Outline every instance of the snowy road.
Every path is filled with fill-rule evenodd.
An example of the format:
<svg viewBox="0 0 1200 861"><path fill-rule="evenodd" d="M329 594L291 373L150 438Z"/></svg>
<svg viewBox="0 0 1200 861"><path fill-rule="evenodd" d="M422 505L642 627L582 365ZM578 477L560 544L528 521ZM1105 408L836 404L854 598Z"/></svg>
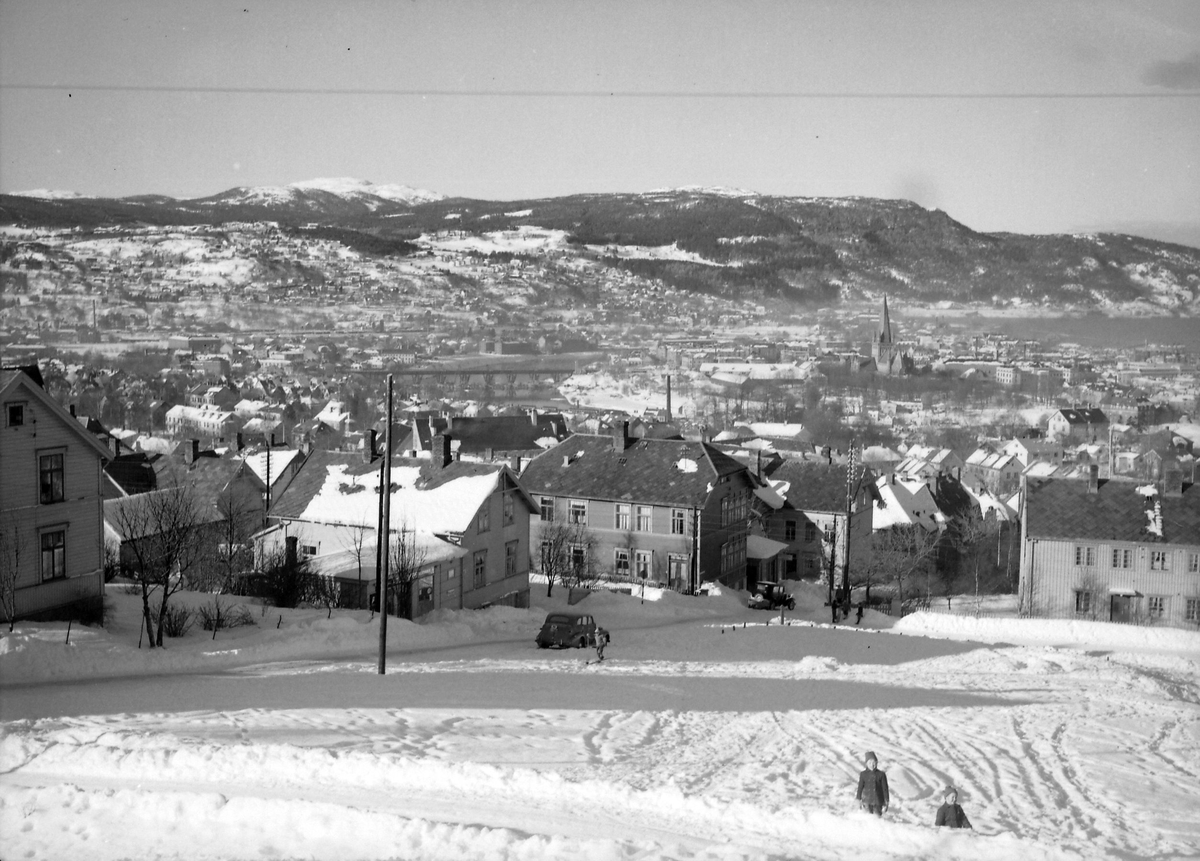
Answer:
<svg viewBox="0 0 1200 861"><path fill-rule="evenodd" d="M84 851L93 859L388 858L571 859L901 859L1186 858L1200 856L1200 693L1194 656L978 644L806 628L740 629L736 637L714 633L705 621L670 622L657 642L650 625L621 639L643 638L644 661L620 657L587 667L580 652L540 653L519 637L501 649L489 633L487 649L400 650L381 679L371 661L311 658L260 662L229 671L5 687L0 705L0 834L12 835L13 857L57 859ZM882 821L856 810L854 789L864 750L876 750L891 782L892 805ZM945 784L955 784L976 830L956 833L931 826ZM866 644L890 652L888 661L867 659Z"/></svg>

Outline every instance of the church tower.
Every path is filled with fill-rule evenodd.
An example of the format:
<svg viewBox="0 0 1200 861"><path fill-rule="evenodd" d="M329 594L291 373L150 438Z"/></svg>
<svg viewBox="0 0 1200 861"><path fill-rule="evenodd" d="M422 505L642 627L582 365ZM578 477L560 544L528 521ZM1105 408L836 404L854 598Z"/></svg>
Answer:
<svg viewBox="0 0 1200 861"><path fill-rule="evenodd" d="M885 295L881 314L879 330L872 335L872 357L875 362L877 373L889 375L898 375L906 372L909 358L901 354L900 350L894 341L887 300Z"/></svg>

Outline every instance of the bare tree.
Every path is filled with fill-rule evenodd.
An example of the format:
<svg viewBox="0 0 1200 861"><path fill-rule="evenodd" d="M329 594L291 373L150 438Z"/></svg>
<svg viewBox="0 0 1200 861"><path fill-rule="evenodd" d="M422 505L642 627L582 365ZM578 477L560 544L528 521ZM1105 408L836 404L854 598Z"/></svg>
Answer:
<svg viewBox="0 0 1200 861"><path fill-rule="evenodd" d="M8 513L0 523L0 608L8 619L10 632L14 630L16 611L16 590L21 568L21 563L27 547L28 540L14 514Z"/></svg>
<svg viewBox="0 0 1200 861"><path fill-rule="evenodd" d="M966 574L973 578L977 612L979 607L981 569L993 558L989 546L993 539L998 540L998 522L994 516L983 516L977 508L972 507L950 523L949 542L958 555L958 564L954 570L947 570L944 582L947 601L949 610L952 588Z"/></svg>
<svg viewBox="0 0 1200 861"><path fill-rule="evenodd" d="M199 571L211 555L212 541L207 529L210 518L205 517L191 485L177 485L171 487L122 499L121 504L113 510L114 524L122 537L122 567L139 585L143 602L143 617L146 635L151 646L162 646L163 624L168 612L170 598L186 585L190 576Z"/></svg>
<svg viewBox="0 0 1200 861"><path fill-rule="evenodd" d="M362 603L362 585L363 561L366 554L370 549L367 545L367 537L369 533L373 533L374 529L364 524L352 524L345 527L346 531L340 538L343 547L354 556L357 566L357 589L354 600L356 608L361 609Z"/></svg>
<svg viewBox="0 0 1200 861"><path fill-rule="evenodd" d="M568 587L592 587L600 577L595 557L597 540L585 524L556 520L543 525L539 535L540 543L539 568L547 580L547 596L551 595L555 582Z"/></svg>
<svg viewBox="0 0 1200 861"><path fill-rule="evenodd" d="M250 538L261 523L262 510L261 499L250 487L232 482L218 496L216 503L217 514L220 519L220 534L219 563L210 582L201 585L205 591L229 592L233 590L238 576L250 568L254 562Z"/></svg>
<svg viewBox="0 0 1200 861"><path fill-rule="evenodd" d="M426 562L427 553L418 540L415 531L403 526L399 531L393 534L391 539L388 562L388 585L391 598L388 604L396 608L394 614L407 619L412 619L412 594L413 586L419 579Z"/></svg>
<svg viewBox="0 0 1200 861"><path fill-rule="evenodd" d="M936 530L927 530L917 525L907 526L897 526L875 532L871 537L871 551L863 565L854 567L853 572L857 578L870 582L886 583L895 582L897 587L897 597L902 608L904 600L904 582L924 570L936 557L941 534Z"/></svg>

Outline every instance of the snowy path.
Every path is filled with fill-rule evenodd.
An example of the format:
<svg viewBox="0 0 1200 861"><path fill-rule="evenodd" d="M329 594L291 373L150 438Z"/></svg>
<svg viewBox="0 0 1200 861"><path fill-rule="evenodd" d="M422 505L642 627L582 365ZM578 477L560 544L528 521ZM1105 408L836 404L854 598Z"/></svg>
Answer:
<svg viewBox="0 0 1200 861"><path fill-rule="evenodd" d="M374 636L369 618L296 611L272 625L231 634L216 648L202 635L149 655L126 646L119 617L110 634L89 631L68 649L54 628L1 642L0 739L0 848L5 859L211 859L622 859L962 859L966 861L1200 858L1200 647L1194 635L1109 629L1080 631L1029 623L938 619L924 623L973 631L999 624L988 645L817 625L765 626L763 614L683 599L656 607L605 596L595 612L618 631L609 661L587 667L585 651L542 652L530 640L543 612L499 608L418 626L400 624L384 677L369 658ZM860 813L852 799L863 752L875 750L890 779L893 803L883 820ZM931 826L944 785L955 784L976 830L956 832ZM1126 639L1095 642L1092 652L1038 644L1088 636ZM95 666L112 677L91 681L45 681L89 676Z"/></svg>
<svg viewBox="0 0 1200 861"><path fill-rule="evenodd" d="M1161 857L1199 852L1200 719L1195 680L1176 676L1171 662L1124 666L1084 654L1012 648L917 662L899 680L887 666L831 667L820 662L743 664L606 663L587 672L558 660L407 665L380 679L364 664L299 663L251 668L239 677L196 677L194 684L253 684L269 702L286 686L297 701L311 701L318 686L335 700L387 684L396 700L457 691L453 698L478 702L426 707L266 708L100 715L11 724L2 746L0 825L20 829L23 810L66 804L94 844L121 846L123 838L105 833L116 811L136 808L170 817L180 846L197 811L231 843L198 858L305 854L279 845L280 828L270 830L271 848L227 819L256 809L295 824L294 836L311 833L304 822L360 817L373 829L409 836L401 857L451 857L468 845L490 845L518 857L556 857L566 849L580 857L755 858L760 857L849 858L840 835L850 826L880 858L918 857L934 849L938 857ZM576 680L585 684L591 699L628 700L632 681L644 705L698 684L722 708L511 708L478 704L527 697L539 679L577 706ZM854 811L853 789L863 748L875 749L889 773L894 800L885 822ZM929 828L942 785L957 784L978 831L952 836ZM773 679L778 687L825 686L815 707L766 709L742 687ZM884 706L897 680L909 687L909 700ZM920 705L920 700L952 694L960 705ZM877 707L859 706L860 689L875 691ZM969 671L951 674L947 664L965 664Z"/></svg>

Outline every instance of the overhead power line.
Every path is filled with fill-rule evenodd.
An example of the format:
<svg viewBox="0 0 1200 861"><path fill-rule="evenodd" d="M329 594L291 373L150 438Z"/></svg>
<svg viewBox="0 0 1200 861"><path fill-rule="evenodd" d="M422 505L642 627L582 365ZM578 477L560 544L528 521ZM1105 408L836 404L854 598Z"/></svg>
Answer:
<svg viewBox="0 0 1200 861"><path fill-rule="evenodd" d="M0 84L0 90L15 90L81 92L143 92L215 94L273 94L426 97L579 98L659 99L664 98L726 99L807 99L824 100L849 99L878 100L1088 100L1200 98L1200 90L1148 92L921 92L797 91L598 90L434 89L259 87L240 87L148 85L60 84L6 84Z"/></svg>

